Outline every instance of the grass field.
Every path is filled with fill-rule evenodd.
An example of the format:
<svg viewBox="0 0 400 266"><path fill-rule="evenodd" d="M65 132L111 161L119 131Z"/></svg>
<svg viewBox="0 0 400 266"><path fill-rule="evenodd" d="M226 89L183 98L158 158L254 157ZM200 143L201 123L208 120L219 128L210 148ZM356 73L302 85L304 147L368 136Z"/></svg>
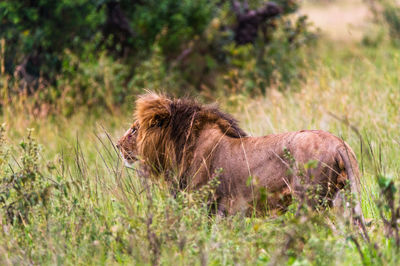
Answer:
<svg viewBox="0 0 400 266"><path fill-rule="evenodd" d="M0 155L2 176L36 172L34 185L52 184L49 200L30 205L26 219L16 203L12 208L16 214L13 219L21 219L20 226L5 224L6 217L0 217L0 264L71 264L128 264L203 265L238 264L254 265L277 264L354 265L386 264L397 265L399 261L395 231L391 236L378 211L382 208L384 217L391 217L391 211L378 206L382 198L377 182L379 175L398 182L400 177L400 50L387 44L379 47L366 47L354 42L324 39L317 46L308 52L317 57L304 72L305 80L284 93L271 87L265 96L251 99L241 94L221 97L218 101L222 108L238 118L243 129L255 136L304 129L323 129L331 132L347 141L357 154L362 174L362 208L369 224L366 229L371 240L364 240L346 215L327 210L316 213L304 209L300 217L294 215L295 206L281 217L244 217L240 215L225 218L209 216L201 194L180 194L175 198L171 196L163 182L152 182L138 178L134 170L125 168L111 144L117 140L132 122L131 110L107 114L93 114L83 111L68 119L58 116L35 118L22 110L9 107L2 117L6 131ZM39 144L39 157L35 158L35 143L28 138L27 128L33 128L32 136ZM29 187L29 191L35 191L35 187ZM24 180L21 186L27 185Z"/></svg>

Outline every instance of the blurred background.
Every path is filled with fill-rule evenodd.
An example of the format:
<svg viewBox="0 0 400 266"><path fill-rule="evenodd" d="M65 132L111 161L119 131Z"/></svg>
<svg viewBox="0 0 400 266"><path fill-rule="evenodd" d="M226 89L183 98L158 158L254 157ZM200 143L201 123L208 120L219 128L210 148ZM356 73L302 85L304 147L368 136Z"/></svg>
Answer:
<svg viewBox="0 0 400 266"><path fill-rule="evenodd" d="M2 96L0 103L2 107L18 99L29 102L34 113L43 116L54 112L70 115L81 107L106 109L111 112L147 89L152 90L161 90L178 95L200 95L212 99L219 95L242 93L249 95L263 95L271 87L285 90L298 84L304 75L304 69L312 64L316 56L314 48L323 36L331 40L361 42L366 45L376 45L388 37L396 41L400 35L399 8L395 0L336 0L310 0L306 1L286 0L267 1L261 0L201 0L197 1L151 0L62 0L58 1L46 0L36 1L30 0L6 1L0 2L0 56L1 70L0 87Z"/></svg>

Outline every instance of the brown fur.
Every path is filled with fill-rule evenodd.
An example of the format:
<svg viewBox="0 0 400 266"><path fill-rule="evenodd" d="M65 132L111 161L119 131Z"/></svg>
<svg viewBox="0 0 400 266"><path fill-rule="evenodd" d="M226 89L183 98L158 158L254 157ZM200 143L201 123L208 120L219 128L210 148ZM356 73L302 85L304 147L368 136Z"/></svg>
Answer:
<svg viewBox="0 0 400 266"><path fill-rule="evenodd" d="M137 120L132 127L137 129L129 138L126 133L117 143L126 160L125 152L135 158L140 157L144 165L151 169L151 174L155 176L167 176L174 171L182 189L197 189L214 177L218 169L223 169L219 176L221 184L217 189L218 211L230 214L240 211L248 212L254 205L257 209L284 210L291 201L292 196L300 195L310 185L316 195L314 206L325 200L330 204L338 191L350 180L352 192L359 192L359 175L357 161L351 148L342 140L327 132L316 130L305 130L280 134L273 134L262 137L249 137L238 125L236 120L215 107L202 105L190 99L173 99L153 93L148 93L137 99L135 116ZM318 162L316 168L303 168L311 159ZM267 204L258 202L262 197L262 190L267 191ZM358 202L357 211L361 211ZM249 176L251 181L249 186Z"/></svg>

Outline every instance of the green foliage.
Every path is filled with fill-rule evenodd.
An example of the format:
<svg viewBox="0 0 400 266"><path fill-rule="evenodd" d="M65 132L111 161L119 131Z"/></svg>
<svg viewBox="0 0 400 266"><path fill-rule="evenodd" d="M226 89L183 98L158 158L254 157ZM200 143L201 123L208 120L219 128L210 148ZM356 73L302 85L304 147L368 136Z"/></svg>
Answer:
<svg viewBox="0 0 400 266"><path fill-rule="evenodd" d="M397 42L399 42L400 40L400 7L396 1L392 0L382 0L381 3L383 8L382 15L383 18L387 24L389 28L390 38Z"/></svg>
<svg viewBox="0 0 400 266"><path fill-rule="evenodd" d="M63 63L65 71L64 76L57 81L57 87L53 87L52 90L54 92L52 100L60 111L65 115L72 115L76 106L84 106L89 109L99 108L100 107L108 111L113 112L116 107L124 102L125 97L134 95L138 92L131 86L124 88L130 79L130 73L128 68L124 64L114 61L109 57L104 54L99 55L99 58L93 58L86 61L81 61L74 53L67 53ZM62 88L62 92L56 88Z"/></svg>
<svg viewBox="0 0 400 266"><path fill-rule="evenodd" d="M389 35L389 39L396 45L400 45L400 6L397 0L379 0L377 1L367 1L372 14L374 15L374 20L378 27L381 27L378 29L372 29L372 31L376 31L375 33L365 36L363 42L368 45L373 45L377 46L378 42L382 42L384 33L386 33Z"/></svg>
<svg viewBox="0 0 400 266"><path fill-rule="evenodd" d="M7 221L12 224L21 223L27 224L35 211L35 215L41 215L40 209L45 208L49 201L51 189L55 187L60 188L56 181L50 182L51 178L43 175L40 170L39 159L39 146L32 137L32 130L28 130L27 138L19 144L22 149L21 164L18 166L19 170L15 172L9 161L10 150L7 149L4 136L5 130L3 125L0 129L0 143L2 151L0 161L1 176L0 185L0 206L6 215ZM49 171L53 170L52 166L48 164Z"/></svg>
<svg viewBox="0 0 400 266"><path fill-rule="evenodd" d="M184 0L142 1L82 0L41 1L6 1L0 2L0 39L4 41L2 45L1 66L5 65L6 82L2 80L3 88L7 91L4 103L10 102L23 94L35 98L34 109L44 108L71 115L78 106L105 108L112 111L143 89L161 89L180 94L201 90L215 91L221 87L226 87L224 94L245 91L252 95L266 92L268 87L277 84L281 89L300 79L307 58L301 51L301 47L308 45L314 36L309 31L305 16L295 19L290 16L298 9L298 2L290 0L277 1L283 11L281 18L267 19L254 26L257 33L256 38L246 45L237 44L234 39L238 15L230 2L225 2L202 0L198 1ZM250 1L250 9L257 10L265 5L265 1Z"/></svg>
<svg viewBox="0 0 400 266"><path fill-rule="evenodd" d="M181 51L182 45L191 40L197 35L202 33L212 18L214 14L215 1L200 0L198 1L185 0L181 1L167 0L161 1L151 0L141 4L135 5L133 12L128 15L132 22L132 26L138 36L135 39L134 44L137 49L149 49L157 41L163 55L167 57L172 57ZM126 6L131 5L131 1L121 1L122 6Z"/></svg>
<svg viewBox="0 0 400 266"><path fill-rule="evenodd" d="M179 94L180 90L184 87L184 81L179 77L179 73L173 70L169 70L164 60L165 59L162 54L161 49L158 43L155 43L153 46L150 57L148 59L144 60L136 67L135 71L136 73L130 81L127 87L133 89L138 92L144 88L149 90L156 91L162 90L167 91L171 93Z"/></svg>
<svg viewBox="0 0 400 266"><path fill-rule="evenodd" d="M249 92L252 94L265 94L270 85L274 85L281 89L285 89L288 85L297 83L302 80L303 72L313 55L302 51L302 47L313 44L317 36L308 30L306 17L300 17L294 22L290 19L283 18L279 20L277 28L272 34L271 40L267 43L260 38L255 45L236 46L232 44L225 46L227 53L229 65L231 65L229 75L225 80L226 86L235 88Z"/></svg>
<svg viewBox="0 0 400 266"><path fill-rule="evenodd" d="M94 0L72 0L50 1L2 1L0 4L0 21L2 21L0 29L0 38L6 40L6 56L5 61L8 72L12 73L16 65L21 64L24 58L33 57L38 61L31 64L39 64L41 68L35 68L29 69L35 75L43 75L48 78L53 79L58 70L61 68L60 64L65 48L81 54L86 44L92 42L95 38L99 25L104 22L104 16L103 12L96 10L98 1Z"/></svg>

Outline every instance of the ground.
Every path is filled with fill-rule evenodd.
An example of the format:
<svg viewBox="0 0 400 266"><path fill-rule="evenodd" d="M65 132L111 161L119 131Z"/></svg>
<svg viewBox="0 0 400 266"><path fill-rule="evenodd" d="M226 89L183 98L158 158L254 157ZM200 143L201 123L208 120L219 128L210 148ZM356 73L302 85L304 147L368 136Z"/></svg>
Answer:
<svg viewBox="0 0 400 266"><path fill-rule="evenodd" d="M371 24L372 16L366 4L361 0L352 0L346 1L342 0L340 1L322 1L322 3L316 4L315 1L305 1L305 3L299 12L301 14L307 15L312 23L317 27L321 29L321 31L331 39L345 41L359 41L362 39L365 32Z"/></svg>

